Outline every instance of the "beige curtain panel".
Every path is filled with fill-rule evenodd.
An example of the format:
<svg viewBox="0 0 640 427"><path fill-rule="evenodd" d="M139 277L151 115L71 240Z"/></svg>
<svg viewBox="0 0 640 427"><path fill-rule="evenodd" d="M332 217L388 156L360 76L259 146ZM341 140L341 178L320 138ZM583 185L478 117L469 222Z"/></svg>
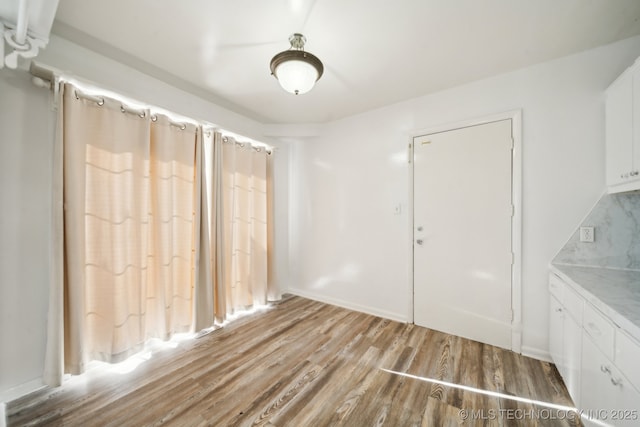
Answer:
<svg viewBox="0 0 640 427"><path fill-rule="evenodd" d="M247 308L255 304L266 304L267 284L267 209L266 186L266 154L264 150L247 144L237 143L232 137L223 146L223 171L222 180L224 213L224 239L227 246L224 254L231 254L226 258L225 275L224 279L228 313Z"/></svg>
<svg viewBox="0 0 640 427"><path fill-rule="evenodd" d="M196 150L197 130L194 125L184 125L184 129L172 124L168 118L163 116L157 116L151 124L151 133L150 194L151 204L149 213L150 241L148 253L149 267L147 276L146 303L146 336L167 339L174 333L191 331L193 316L193 292L195 285L194 269L196 238L195 232L196 188Z"/></svg>
<svg viewBox="0 0 640 427"><path fill-rule="evenodd" d="M207 132L200 146L198 161L199 181L199 217L198 225L199 243L196 249L198 276L195 296L196 300L195 329L200 330L213 325L215 321L222 323L226 316L226 300L224 282L225 253L223 232L224 228L224 221L222 209L222 135L217 132Z"/></svg>
<svg viewBox="0 0 640 427"><path fill-rule="evenodd" d="M210 240L200 248L200 260L207 259L207 265L200 264L200 276L205 278L200 282L208 284L207 289L201 292L203 298L213 299L215 319L221 322L229 314L255 306L266 304L268 289L268 267L267 249L270 244L268 225L270 220L267 187L269 181L267 164L269 155L264 149L238 143L232 138L223 138L220 133L215 132L204 139L203 156L203 168L205 172L202 191L201 218L207 222L202 226L201 235L205 233Z"/></svg>
<svg viewBox="0 0 640 427"><path fill-rule="evenodd" d="M61 96L55 153L54 202L54 264L52 272L45 381L52 386L60 384L63 372L82 374L90 360L117 362L142 349L148 338L169 339L173 333L198 330L209 327L235 311L266 303L268 297L280 296L274 285L268 286L271 210L271 159L264 149L226 139L219 132L210 132L203 138L202 129L193 125L176 125L163 115L151 116L148 110L131 110L114 99L85 96L69 83L60 86Z"/></svg>
<svg viewBox="0 0 640 427"><path fill-rule="evenodd" d="M171 125L166 117L160 116L152 121L148 111L128 112L117 100L105 99L98 102L77 95L77 89L65 87L63 138L64 147L65 253L65 367L68 372L79 374L90 360L117 362L140 350L149 337L167 339L172 333L190 330L192 317L195 177L196 131L194 126L183 129Z"/></svg>

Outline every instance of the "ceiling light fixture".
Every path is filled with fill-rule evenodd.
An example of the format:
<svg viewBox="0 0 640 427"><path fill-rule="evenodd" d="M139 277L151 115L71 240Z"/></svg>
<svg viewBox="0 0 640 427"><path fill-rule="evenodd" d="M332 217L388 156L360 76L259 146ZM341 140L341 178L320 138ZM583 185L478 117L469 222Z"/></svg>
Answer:
<svg viewBox="0 0 640 427"><path fill-rule="evenodd" d="M291 49L276 54L272 59L270 65L271 73L278 81L283 89L296 95L305 93L311 90L323 74L323 64L316 56L303 50L307 39L302 34L294 33L288 38L291 45Z"/></svg>

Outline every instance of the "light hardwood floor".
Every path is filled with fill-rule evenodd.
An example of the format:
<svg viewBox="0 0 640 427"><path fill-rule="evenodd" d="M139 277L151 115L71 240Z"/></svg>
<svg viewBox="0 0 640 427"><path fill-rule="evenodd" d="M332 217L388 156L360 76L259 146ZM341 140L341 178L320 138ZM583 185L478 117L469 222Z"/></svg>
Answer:
<svg viewBox="0 0 640 427"><path fill-rule="evenodd" d="M554 366L498 348L408 324L401 323L297 297L288 297L268 311L240 319L199 339L182 342L177 348L160 352L129 374L89 375L88 379L51 390L44 390L7 405L8 426L39 425L92 426L192 425L233 426L263 425L272 426L318 426L333 425L356 426L482 426L558 426L579 424L572 415L543 404L527 402L521 398L571 407L572 403Z"/></svg>

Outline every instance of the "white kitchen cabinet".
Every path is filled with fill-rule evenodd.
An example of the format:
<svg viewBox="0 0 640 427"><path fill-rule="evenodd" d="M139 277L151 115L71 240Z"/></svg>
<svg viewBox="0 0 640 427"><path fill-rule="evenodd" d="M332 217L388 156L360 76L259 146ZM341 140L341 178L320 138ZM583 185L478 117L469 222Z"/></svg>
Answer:
<svg viewBox="0 0 640 427"><path fill-rule="evenodd" d="M621 426L640 426L640 394L618 368L605 356L589 334L585 332L582 344L582 368L581 403L579 407L581 411L583 423L587 426L600 426L604 425Z"/></svg>
<svg viewBox="0 0 640 427"><path fill-rule="evenodd" d="M581 402L579 407L587 416L584 425L603 425L597 422L603 422L607 425L620 426L640 426L640 394L637 389L638 373L637 360L640 355L640 346L621 329L614 324L610 319L591 304L586 304L584 311L583 324L581 390Z"/></svg>
<svg viewBox="0 0 640 427"><path fill-rule="evenodd" d="M615 358L616 364L624 373L637 390L640 390L640 344L626 333L623 331L617 331L615 343Z"/></svg>
<svg viewBox="0 0 640 427"><path fill-rule="evenodd" d="M594 307L590 304L588 304L584 312L584 319L583 326L586 333L591 337L593 341L600 350L608 359L613 360L614 358L615 326L610 321Z"/></svg>
<svg viewBox="0 0 640 427"><path fill-rule="evenodd" d="M640 167L640 62L637 62L632 69L633 71L633 114L632 119L633 135L632 150L631 154L632 160L632 166L630 174L630 177L635 183L633 188L636 189L640 188Z"/></svg>
<svg viewBox="0 0 640 427"><path fill-rule="evenodd" d="M564 381L568 391L586 426L640 426L640 347L640 343L608 317L589 296L584 297L580 292L581 288L567 282L553 272L549 277L550 306L549 321L549 348L552 359L556 365Z"/></svg>
<svg viewBox="0 0 640 427"><path fill-rule="evenodd" d="M640 62L627 69L607 90L606 95L605 115L606 121L606 179L609 191L611 193L640 189Z"/></svg>
<svg viewBox="0 0 640 427"><path fill-rule="evenodd" d="M581 360L582 320L584 300L567 286L556 276L551 274L549 285L550 293L549 344L551 357L564 381L568 391L576 406L579 406L580 394Z"/></svg>

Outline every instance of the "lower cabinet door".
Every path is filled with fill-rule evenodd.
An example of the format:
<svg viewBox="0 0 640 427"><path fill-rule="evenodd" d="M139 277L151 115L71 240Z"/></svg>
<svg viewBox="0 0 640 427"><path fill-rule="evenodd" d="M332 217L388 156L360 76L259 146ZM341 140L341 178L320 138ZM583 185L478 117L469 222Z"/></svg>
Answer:
<svg viewBox="0 0 640 427"><path fill-rule="evenodd" d="M581 381L581 374L582 338L582 327L569 314L565 314L563 325L563 358L565 365L565 375L563 378L569 393L576 407L580 407Z"/></svg>
<svg viewBox="0 0 640 427"><path fill-rule="evenodd" d="M585 333L582 339L582 373L581 380L580 409L583 423L587 426L640 426L640 393L634 389L613 364L596 346L590 337Z"/></svg>
<svg viewBox="0 0 640 427"><path fill-rule="evenodd" d="M564 379L566 375L565 367L566 365L563 359L563 318L564 316L562 307L558 300L553 296L550 297L549 340L549 348L551 357L561 375Z"/></svg>

